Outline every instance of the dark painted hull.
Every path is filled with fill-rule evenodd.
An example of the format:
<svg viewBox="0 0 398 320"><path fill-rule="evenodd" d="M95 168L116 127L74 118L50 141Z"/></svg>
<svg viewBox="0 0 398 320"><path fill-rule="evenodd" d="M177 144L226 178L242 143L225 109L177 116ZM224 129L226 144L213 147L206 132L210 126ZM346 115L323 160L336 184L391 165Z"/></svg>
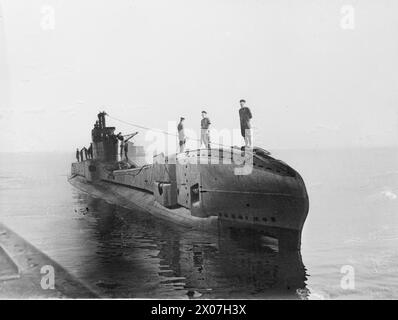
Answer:
<svg viewBox="0 0 398 320"><path fill-rule="evenodd" d="M103 162L96 160L90 160L72 164L72 177L69 181L81 190L112 203L129 208L137 208L147 211L153 215L185 226L208 230L221 223L235 227L260 230L277 237L283 234L292 239L293 246L300 247L301 232L308 213L309 203L306 187L300 175L286 164L263 153L244 153L240 150L202 149L179 154L174 159L170 158L163 162L136 168L124 169L115 169L115 163ZM238 158L243 154L245 158L239 163ZM170 194L169 201L163 197ZM166 190L164 184L168 185Z"/></svg>
<svg viewBox="0 0 398 320"><path fill-rule="evenodd" d="M188 208L180 207L173 209L164 207L157 202L152 194L142 190L135 189L105 181L89 182L83 177L77 176L69 179L70 183L77 188L95 197L100 198L110 203L134 210L138 209L149 213L155 217L174 223L184 227L197 229L206 232L217 232L220 227L224 227L236 229L251 229L276 238L279 240L279 247L288 250L299 250L301 243L301 229L308 209L303 202L296 202L302 207L290 208L291 203L284 198L282 202L278 202L274 201L275 208L278 207L280 211L278 216L270 207L270 196L241 194L231 193L224 194L219 198L220 194L214 194L206 200L212 200L214 208L218 210L219 216L210 216L204 218L193 216ZM271 213L278 218L274 221L271 219L266 223L262 217L268 217ZM296 213L299 208L304 215L298 215L301 219L290 216ZM253 204L253 208L248 208L241 204L249 201ZM281 204L288 204L282 211ZM262 203L268 206L261 208ZM282 221L287 221L285 226ZM258 221L253 218L258 217Z"/></svg>

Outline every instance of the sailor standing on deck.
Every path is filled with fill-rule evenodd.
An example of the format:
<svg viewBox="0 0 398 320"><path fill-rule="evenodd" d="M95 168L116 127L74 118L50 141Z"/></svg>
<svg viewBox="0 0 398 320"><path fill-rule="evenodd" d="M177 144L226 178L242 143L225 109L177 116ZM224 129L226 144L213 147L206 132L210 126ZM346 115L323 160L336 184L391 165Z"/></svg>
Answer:
<svg viewBox="0 0 398 320"><path fill-rule="evenodd" d="M210 149L210 135L209 128L211 123L208 117L207 118L207 113L206 111L202 111L201 130L201 145L204 144L206 148Z"/></svg>
<svg viewBox="0 0 398 320"><path fill-rule="evenodd" d="M85 146L83 149L86 161L87 159L88 161L88 150Z"/></svg>
<svg viewBox="0 0 398 320"><path fill-rule="evenodd" d="M251 122L252 116L251 112L249 108L245 106L246 102L244 99L240 100L240 104L241 108L239 110L240 121L241 131L242 136L244 139L245 143L245 147L252 147L252 139Z"/></svg>
<svg viewBox="0 0 398 320"><path fill-rule="evenodd" d="M90 146L87 151L90 159L94 158L93 157L93 151L92 144L91 142Z"/></svg>
<svg viewBox="0 0 398 320"><path fill-rule="evenodd" d="M186 139L184 127L184 122L185 118L181 116L180 121L177 127L178 131L179 147L179 152L182 153L183 153L185 149Z"/></svg>
<svg viewBox="0 0 398 320"><path fill-rule="evenodd" d="M120 142L120 160L124 159L123 158L124 144L124 138L120 131L116 136L117 138Z"/></svg>
<svg viewBox="0 0 398 320"><path fill-rule="evenodd" d="M80 152L78 148L76 150L76 157L78 163L80 159Z"/></svg>

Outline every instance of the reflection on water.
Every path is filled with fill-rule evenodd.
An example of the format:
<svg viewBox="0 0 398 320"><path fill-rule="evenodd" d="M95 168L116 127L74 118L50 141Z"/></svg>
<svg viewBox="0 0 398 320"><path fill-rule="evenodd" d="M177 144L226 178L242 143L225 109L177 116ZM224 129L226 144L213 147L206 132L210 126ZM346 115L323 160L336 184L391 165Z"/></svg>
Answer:
<svg viewBox="0 0 398 320"><path fill-rule="evenodd" d="M115 297L200 298L294 298L305 297L305 269L299 252L280 253L272 242L258 234L229 229L220 227L218 234L211 234L179 227L155 218L144 212L133 212L91 197L76 190L73 195L80 209L76 214L81 215L83 225L89 220L93 233L92 240L96 240L96 251L89 253L92 257L89 264L78 270L78 276L102 296ZM92 242L89 247L92 251Z"/></svg>
<svg viewBox="0 0 398 320"><path fill-rule="evenodd" d="M276 252L274 244L254 234L243 234L234 230L220 230L219 235L202 233L180 228L139 212L129 212L80 193L67 182L66 175L70 169L74 154L12 154L0 155L0 221L15 231L102 295L107 297L194 298L230 297L265 298L279 297L296 298L295 289L301 288L299 297L320 298L390 299L398 297L398 149L337 150L290 151L274 153L277 158L283 159L303 175L311 201L310 211L303 230L301 250L307 271L305 271L299 255ZM355 267L355 290L346 290L341 287L341 268L347 265Z"/></svg>

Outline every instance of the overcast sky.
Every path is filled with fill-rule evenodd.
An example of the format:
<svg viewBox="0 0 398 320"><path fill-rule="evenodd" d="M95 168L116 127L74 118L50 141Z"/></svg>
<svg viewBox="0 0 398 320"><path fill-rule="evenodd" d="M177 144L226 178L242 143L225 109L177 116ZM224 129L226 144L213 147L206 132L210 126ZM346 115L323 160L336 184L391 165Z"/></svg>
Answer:
<svg viewBox="0 0 398 320"><path fill-rule="evenodd" d="M91 128L98 111L104 109L111 115L129 122L167 130L168 121L177 121L182 114L187 118L186 126L198 130L201 110L207 109L214 128L221 129L238 128L239 99L245 98L253 113L257 144L268 149L398 146L398 0L378 0L343 1L331 0L260 0L116 0L0 0L0 145L2 151L73 151L89 142ZM135 129L109 120L127 134ZM355 20L343 8L344 4L352 6Z"/></svg>

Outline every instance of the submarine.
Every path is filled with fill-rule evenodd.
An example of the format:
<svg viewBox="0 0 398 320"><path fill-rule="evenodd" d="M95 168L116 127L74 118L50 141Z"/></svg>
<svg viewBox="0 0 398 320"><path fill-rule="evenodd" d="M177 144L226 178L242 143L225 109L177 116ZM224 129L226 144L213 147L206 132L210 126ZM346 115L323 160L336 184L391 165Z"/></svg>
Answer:
<svg viewBox="0 0 398 320"><path fill-rule="evenodd" d="M305 184L299 173L284 162L272 157L269 152L259 147L243 148L233 146L190 150L184 152L167 155L160 153L153 156L151 163L148 163L144 146L136 145L131 139L135 134L124 140L115 134L115 127L107 127L105 119L106 113L101 111L98 115L98 121L91 133L92 141L87 155L71 164L71 172L67 179L72 186L96 198L100 198L110 203L134 210L140 210L159 218L189 228L206 232L217 232L221 226L236 229L252 230L278 240L278 246L283 250L300 250L302 230L309 210L309 200Z"/></svg>

